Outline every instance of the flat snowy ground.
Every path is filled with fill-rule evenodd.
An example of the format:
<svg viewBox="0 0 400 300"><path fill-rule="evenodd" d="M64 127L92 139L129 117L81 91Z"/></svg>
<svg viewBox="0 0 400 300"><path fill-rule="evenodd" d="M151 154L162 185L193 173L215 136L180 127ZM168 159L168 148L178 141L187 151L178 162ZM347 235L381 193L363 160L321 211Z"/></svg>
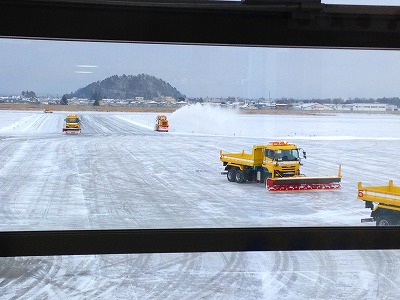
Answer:
<svg viewBox="0 0 400 300"><path fill-rule="evenodd" d="M82 135L65 135L60 133L66 113L45 114L41 112L0 111L0 231L19 230L218 227L291 226L359 226L361 218L369 217L370 211L356 198L358 180L367 185L386 184L392 178L398 185L399 121L399 116L350 114L303 116L267 115L240 115L232 111L189 105L169 115L170 133L153 132L155 113L107 113L81 112L83 131ZM397 299L400 292L400 251L307 251L301 252L214 253L78 256L0 258L0 299L155 299ZM219 173L223 170L218 151L251 151L253 144L264 144L272 140L289 140L308 152L302 171L307 175L336 175L340 163L343 171L342 189L337 191L290 193L268 193L262 184L243 184L231 183Z"/></svg>

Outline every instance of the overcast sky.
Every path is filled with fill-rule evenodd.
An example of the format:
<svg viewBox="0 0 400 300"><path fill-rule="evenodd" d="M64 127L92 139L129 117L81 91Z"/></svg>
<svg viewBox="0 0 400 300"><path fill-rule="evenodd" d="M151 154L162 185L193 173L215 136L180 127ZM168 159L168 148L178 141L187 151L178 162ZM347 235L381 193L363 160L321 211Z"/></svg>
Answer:
<svg viewBox="0 0 400 300"><path fill-rule="evenodd" d="M345 98L364 97L371 98L400 96L400 80L397 73L400 68L400 51L305 49L250 48L211 46L163 45L98 43L0 39L0 95L19 94L24 90L32 90L39 95L52 94L60 95L74 91L95 81L102 80L113 75L135 75L143 73L163 79L188 97L222 97L233 96L251 98L282 98L329 98L340 97ZM327 3L377 4L377 1L335 1L321 1ZM385 0L385 4L395 4Z"/></svg>

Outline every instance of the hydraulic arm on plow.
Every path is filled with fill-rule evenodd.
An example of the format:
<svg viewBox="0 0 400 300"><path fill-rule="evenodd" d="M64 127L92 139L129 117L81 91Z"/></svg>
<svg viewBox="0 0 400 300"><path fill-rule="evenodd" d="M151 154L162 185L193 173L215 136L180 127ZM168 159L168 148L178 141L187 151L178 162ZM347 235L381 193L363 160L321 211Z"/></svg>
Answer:
<svg viewBox="0 0 400 300"><path fill-rule="evenodd" d="M242 183L248 181L265 182L266 188L270 191L289 191L312 190L325 190L340 189L341 175L341 166L339 166L338 176L308 177L300 173L301 158L299 154L300 150L295 144L291 144L287 142L271 142L266 145L257 145L253 146L252 154L248 154L243 151L240 153L227 153L225 154L220 151L220 160L225 168L225 172L221 173L227 175L228 181ZM306 152L302 151L303 158L306 158Z"/></svg>

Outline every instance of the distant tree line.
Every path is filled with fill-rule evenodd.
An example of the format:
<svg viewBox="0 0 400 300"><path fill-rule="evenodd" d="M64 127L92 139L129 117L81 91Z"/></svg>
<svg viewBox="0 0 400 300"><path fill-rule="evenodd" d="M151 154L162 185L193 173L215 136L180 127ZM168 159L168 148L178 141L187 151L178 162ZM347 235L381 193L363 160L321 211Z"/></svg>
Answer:
<svg viewBox="0 0 400 300"><path fill-rule="evenodd" d="M100 106L100 102L98 101L102 100L103 97L99 91L95 91L89 98L90 100L94 100L93 106ZM61 99L60 102L61 105L68 105L68 99L74 98L72 93L70 94L64 94Z"/></svg>
<svg viewBox="0 0 400 300"><path fill-rule="evenodd" d="M99 102L102 98L102 96L100 92L99 91L95 91L90 98L92 100L94 100L93 106L100 106L100 103Z"/></svg>
<svg viewBox="0 0 400 300"><path fill-rule="evenodd" d="M60 104L63 105L68 105L67 95L63 95L60 101Z"/></svg>
<svg viewBox="0 0 400 300"><path fill-rule="evenodd" d="M21 94L24 98L36 98L36 96L35 92L31 91L27 91L29 90L25 91L22 91Z"/></svg>

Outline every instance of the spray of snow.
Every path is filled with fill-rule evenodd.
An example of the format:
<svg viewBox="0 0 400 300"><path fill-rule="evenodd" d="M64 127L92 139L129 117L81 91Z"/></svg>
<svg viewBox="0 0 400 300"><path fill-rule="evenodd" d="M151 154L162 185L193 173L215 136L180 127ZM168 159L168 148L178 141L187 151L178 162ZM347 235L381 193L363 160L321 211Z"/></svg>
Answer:
<svg viewBox="0 0 400 300"><path fill-rule="evenodd" d="M230 136L237 135L241 135L242 133L238 118L238 110L209 105L202 105L198 103L194 105L188 105L181 108L172 113L170 117L170 132L183 133L218 135L226 135Z"/></svg>
<svg viewBox="0 0 400 300"><path fill-rule="evenodd" d="M398 123L397 117L388 115L370 115L366 116L362 115L319 115L315 116L268 114L240 114L237 109L231 109L217 106L196 104L182 107L173 113L168 117L170 121L170 132L189 134L231 136L250 138L275 139L284 140L290 139L303 140L330 140L334 141L345 140L397 140L400 138L394 136L390 129L396 127ZM364 130L367 126L371 130Z"/></svg>

